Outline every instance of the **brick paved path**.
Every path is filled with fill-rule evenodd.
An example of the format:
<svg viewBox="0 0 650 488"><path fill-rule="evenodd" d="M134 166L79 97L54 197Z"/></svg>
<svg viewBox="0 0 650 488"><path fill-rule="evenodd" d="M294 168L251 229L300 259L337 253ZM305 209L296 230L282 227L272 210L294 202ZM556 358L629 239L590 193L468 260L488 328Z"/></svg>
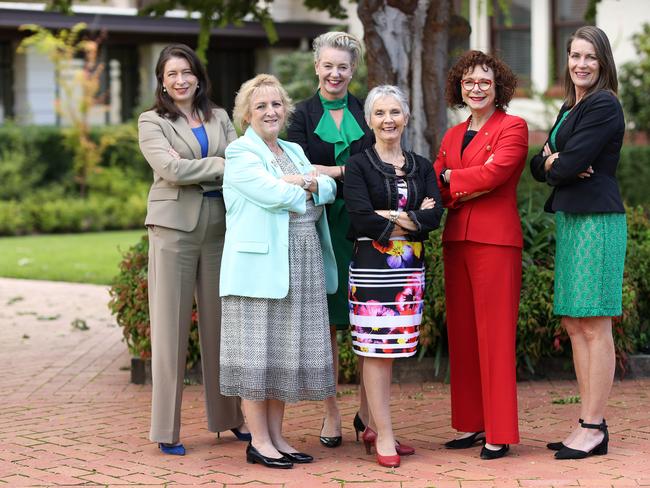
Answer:
<svg viewBox="0 0 650 488"><path fill-rule="evenodd" d="M577 394L573 381L523 383L519 385L522 443L512 448L512 455L497 461L478 460L479 447L463 451L445 451L440 444L451 437L448 386L437 383L394 386L393 409L397 436L418 448L416 455L403 460L402 467L392 470L379 467L354 439L351 423L357 400L356 388L343 385L340 390L344 424L344 445L333 451L320 446L317 438L321 420L320 404L302 403L287 408L286 432L295 446L316 456L316 462L282 472L244 463L244 445L227 432L219 441L204 428L203 396L199 386L187 386L184 397L182 439L189 451L184 458L163 456L147 438L151 387L129 385L129 358L119 330L106 309L107 290L99 286L0 279L0 486L211 486L370 487L537 487L576 486L607 487L650 486L650 380L615 382L608 413L611 437L610 454L579 461L556 461L544 446L547 441L561 439L577 418L575 405L553 405L551 400ZM90 330L77 330L70 325L74 319L84 319Z"/></svg>

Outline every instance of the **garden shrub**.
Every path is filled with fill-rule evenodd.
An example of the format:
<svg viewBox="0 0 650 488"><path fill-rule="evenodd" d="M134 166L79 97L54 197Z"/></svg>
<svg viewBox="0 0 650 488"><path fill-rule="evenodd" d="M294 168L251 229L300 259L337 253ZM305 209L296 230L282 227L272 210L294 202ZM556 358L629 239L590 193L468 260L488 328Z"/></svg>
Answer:
<svg viewBox="0 0 650 488"><path fill-rule="evenodd" d="M66 233L108 230L134 229L142 227L146 213L146 194L133 194L127 197L119 196L91 196L85 199L74 197L61 197L53 199L42 197L40 192L36 192L23 201L14 200L4 201L0 200L0 236L21 235L33 233Z"/></svg>
<svg viewBox="0 0 650 488"><path fill-rule="evenodd" d="M553 357L569 357L570 348L569 339L553 312L553 294L555 239L554 217L530 200L520 205L524 243L522 259L522 289L518 322L516 358L519 372L534 374L543 359ZM628 227L628 247L623 289L623 316L614 320L614 338L619 369L624 372L628 354L648 348L650 336L650 220L642 207L627 208ZM140 357L148 357L150 353L148 322L147 277L147 236L124 254L119 273L112 286L110 307L123 331L130 353ZM444 291L444 271L442 259L441 229L431 233L425 244L427 268L427 286L425 292L425 306L420 334L419 356L440 363L447 354L446 323ZM352 381L358 378L356 356L352 351L350 333L343 332L339 336L340 380ZM195 312L188 353L188 368L200 361Z"/></svg>
<svg viewBox="0 0 650 488"><path fill-rule="evenodd" d="M145 233L141 240L124 253L119 267L120 271L115 278L109 291L111 298L109 302L109 307L118 324L122 329L123 335L129 351L132 356L144 359L150 358L151 354L150 328L149 319L147 274L148 270L148 237ZM186 369L190 369L200 362L200 349L196 305L194 305L188 348Z"/></svg>

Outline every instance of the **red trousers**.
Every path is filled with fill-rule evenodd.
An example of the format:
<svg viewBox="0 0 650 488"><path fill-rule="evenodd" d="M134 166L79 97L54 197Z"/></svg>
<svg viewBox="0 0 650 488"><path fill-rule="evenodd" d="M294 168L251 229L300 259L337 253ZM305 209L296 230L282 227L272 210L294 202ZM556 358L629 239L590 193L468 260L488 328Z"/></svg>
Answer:
<svg viewBox="0 0 650 488"><path fill-rule="evenodd" d="M487 442L495 444L513 444L519 442L515 353L516 330L521 284L521 249L515 247L486 244L467 241L449 241L444 243L443 254L445 269L445 285L450 363L452 425L457 431L468 432L485 431Z"/></svg>

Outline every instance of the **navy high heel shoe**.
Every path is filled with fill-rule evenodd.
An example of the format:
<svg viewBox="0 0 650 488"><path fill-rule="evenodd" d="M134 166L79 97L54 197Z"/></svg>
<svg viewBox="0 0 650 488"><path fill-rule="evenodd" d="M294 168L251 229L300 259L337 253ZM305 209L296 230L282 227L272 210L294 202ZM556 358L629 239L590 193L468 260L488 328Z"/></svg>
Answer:
<svg viewBox="0 0 650 488"><path fill-rule="evenodd" d="M185 455L186 451L183 444L173 444L159 443L158 446L161 452L165 454L172 455L177 455L181 456Z"/></svg>
<svg viewBox="0 0 650 488"><path fill-rule="evenodd" d="M231 428L233 429L229 429L235 436L239 441L244 441L249 442L252 440L252 436L250 433L246 433L242 432L237 428ZM217 438L220 438L220 432L217 432Z"/></svg>

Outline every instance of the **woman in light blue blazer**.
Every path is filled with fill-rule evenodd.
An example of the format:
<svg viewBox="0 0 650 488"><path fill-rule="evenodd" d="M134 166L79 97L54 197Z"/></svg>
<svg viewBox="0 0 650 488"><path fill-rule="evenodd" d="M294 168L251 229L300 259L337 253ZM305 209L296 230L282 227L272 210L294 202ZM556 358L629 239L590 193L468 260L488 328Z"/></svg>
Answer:
<svg viewBox="0 0 650 488"><path fill-rule="evenodd" d="M220 291L222 298L222 333L220 389L223 395L239 397L253 438L246 451L247 462L277 468L291 468L294 463L313 462L312 456L298 451L281 435L285 401L322 400L335 395L335 390L326 295L337 290L337 269L323 205L333 202L336 192L335 180L315 171L299 145L277 138L293 108L287 93L274 76L261 74L243 84L235 100L234 121L246 133L227 147L223 189L226 211L226 232L220 279Z"/></svg>

